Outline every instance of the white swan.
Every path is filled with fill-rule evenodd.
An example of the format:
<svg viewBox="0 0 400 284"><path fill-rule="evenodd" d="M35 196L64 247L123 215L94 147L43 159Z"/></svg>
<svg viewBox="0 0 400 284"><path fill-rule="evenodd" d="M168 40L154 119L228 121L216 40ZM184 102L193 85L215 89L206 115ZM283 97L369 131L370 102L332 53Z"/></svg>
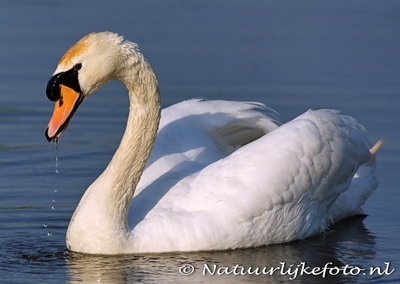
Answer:
<svg viewBox="0 0 400 284"><path fill-rule="evenodd" d="M377 185L374 173L374 153L380 144L371 149L364 129L352 118L331 110L310 110L291 121L278 127L275 121L264 113L267 109L261 104L237 102L188 100L165 109L160 113L159 93L156 76L136 45L113 33L103 32L87 35L70 48L61 59L46 89L48 97L56 103L46 133L49 142L58 139L81 102L109 80L121 80L129 91L130 109L126 129L120 144L107 168L85 192L69 224L66 240L68 249L84 253L107 254L230 249L260 246L302 239L321 232L337 220L360 213L361 207ZM128 210L130 215L131 230L128 226ZM154 142L154 150L149 156Z"/></svg>

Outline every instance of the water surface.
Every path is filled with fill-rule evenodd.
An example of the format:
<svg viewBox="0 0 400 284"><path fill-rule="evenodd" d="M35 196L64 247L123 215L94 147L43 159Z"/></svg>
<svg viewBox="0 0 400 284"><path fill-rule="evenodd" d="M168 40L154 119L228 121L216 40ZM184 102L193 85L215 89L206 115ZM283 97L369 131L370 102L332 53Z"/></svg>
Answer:
<svg viewBox="0 0 400 284"><path fill-rule="evenodd" d="M281 283L289 280L290 275L205 275L201 275L205 264L229 267L240 265L247 267L275 267L284 263L295 266L303 262L313 267L321 267L330 262L337 266L351 265L367 269L389 262L397 271L388 276L367 275L299 276L293 283L354 283L371 281L398 283L400 279L399 177L400 75L400 4L396 1L336 1L329 3L317 1L129 1L100 1L34 1L2 1L0 14L0 168L0 283L171 283L191 281L201 283L267 283ZM158 74L163 106L191 98L243 100L261 101L280 112L282 121L286 121L311 108L335 108L355 117L366 127L372 140L384 138L386 142L378 155L378 171L380 186L364 207L366 215L341 222L320 236L288 244L251 249L217 252L119 256L113 257L87 256L68 252L65 248L65 232L73 210L87 186L99 175L109 161L121 137L127 113L127 97L122 84L111 82L82 104L59 144L59 173L55 173L55 147L45 141L44 130L53 107L45 95L45 86L63 52L75 41L91 31L115 31L140 44L142 50ZM187 264L193 265L197 271L189 277L181 275L178 268Z"/></svg>

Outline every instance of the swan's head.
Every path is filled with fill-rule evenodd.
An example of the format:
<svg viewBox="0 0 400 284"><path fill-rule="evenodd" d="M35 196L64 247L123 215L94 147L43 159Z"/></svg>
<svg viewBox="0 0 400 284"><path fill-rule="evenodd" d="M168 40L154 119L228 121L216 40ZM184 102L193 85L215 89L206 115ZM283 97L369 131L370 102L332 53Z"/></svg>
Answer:
<svg viewBox="0 0 400 284"><path fill-rule="evenodd" d="M132 54L140 54L137 50L137 45L133 43L126 41L115 33L107 32L100 33L92 33L82 38L67 50L60 60L56 69L53 75L48 82L46 90L47 96L50 100L55 102L54 110L45 133L46 137L49 141L56 141L66 128L70 120L82 101L93 93L107 81L112 80L119 79L127 60L132 60Z"/></svg>

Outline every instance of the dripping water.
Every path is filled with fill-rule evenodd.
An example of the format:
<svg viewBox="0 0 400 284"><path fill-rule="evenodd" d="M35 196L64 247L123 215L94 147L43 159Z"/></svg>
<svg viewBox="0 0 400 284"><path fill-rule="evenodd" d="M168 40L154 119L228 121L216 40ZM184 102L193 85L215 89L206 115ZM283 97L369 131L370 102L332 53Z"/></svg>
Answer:
<svg viewBox="0 0 400 284"><path fill-rule="evenodd" d="M59 163L59 152L58 145L58 141L57 137L54 141L54 147L55 163L55 167L54 172L57 176L60 172ZM50 205L51 210L55 210L56 209L55 202L56 204L56 200L54 196L58 191L58 190L59 189L55 188L52 193L51 206ZM45 223L44 225L43 223L43 228L49 229L52 226L49 224ZM53 236L53 233L51 231L47 231L47 236L49 237Z"/></svg>
<svg viewBox="0 0 400 284"><path fill-rule="evenodd" d="M60 170L59 169L59 161L58 144L58 140L56 137L54 141L55 149L55 173L58 174L59 174Z"/></svg>

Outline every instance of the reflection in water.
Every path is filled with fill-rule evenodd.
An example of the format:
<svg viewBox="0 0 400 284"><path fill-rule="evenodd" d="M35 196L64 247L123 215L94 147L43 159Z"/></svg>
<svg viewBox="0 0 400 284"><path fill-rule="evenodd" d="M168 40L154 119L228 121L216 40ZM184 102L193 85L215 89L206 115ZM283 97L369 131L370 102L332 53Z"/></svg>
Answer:
<svg viewBox="0 0 400 284"><path fill-rule="evenodd" d="M351 265L364 268L375 255L375 243L374 236L364 227L363 222L364 217L356 217L341 222L322 235L305 240L283 245L276 245L258 248L228 251L208 252L161 254L128 255L120 256L94 256L70 253L67 262L70 283L121 283L144 282L148 283L191 282L199 282L240 283L247 281L254 283L279 283L289 280L290 275L280 275L276 272L273 276L267 275L212 275L202 275L205 265L212 268L214 264L220 267L232 267L238 264L247 267L281 267L283 261L286 267L292 266L292 271L302 262L311 267L322 267L327 263L331 261L333 266L341 267L347 265ZM326 276L324 283L355 282L360 279L371 279L371 276L346 276L341 273L335 276ZM321 283L321 276L304 275L297 277L294 283ZM191 276L180 275L179 268L186 264L191 264L197 269Z"/></svg>

